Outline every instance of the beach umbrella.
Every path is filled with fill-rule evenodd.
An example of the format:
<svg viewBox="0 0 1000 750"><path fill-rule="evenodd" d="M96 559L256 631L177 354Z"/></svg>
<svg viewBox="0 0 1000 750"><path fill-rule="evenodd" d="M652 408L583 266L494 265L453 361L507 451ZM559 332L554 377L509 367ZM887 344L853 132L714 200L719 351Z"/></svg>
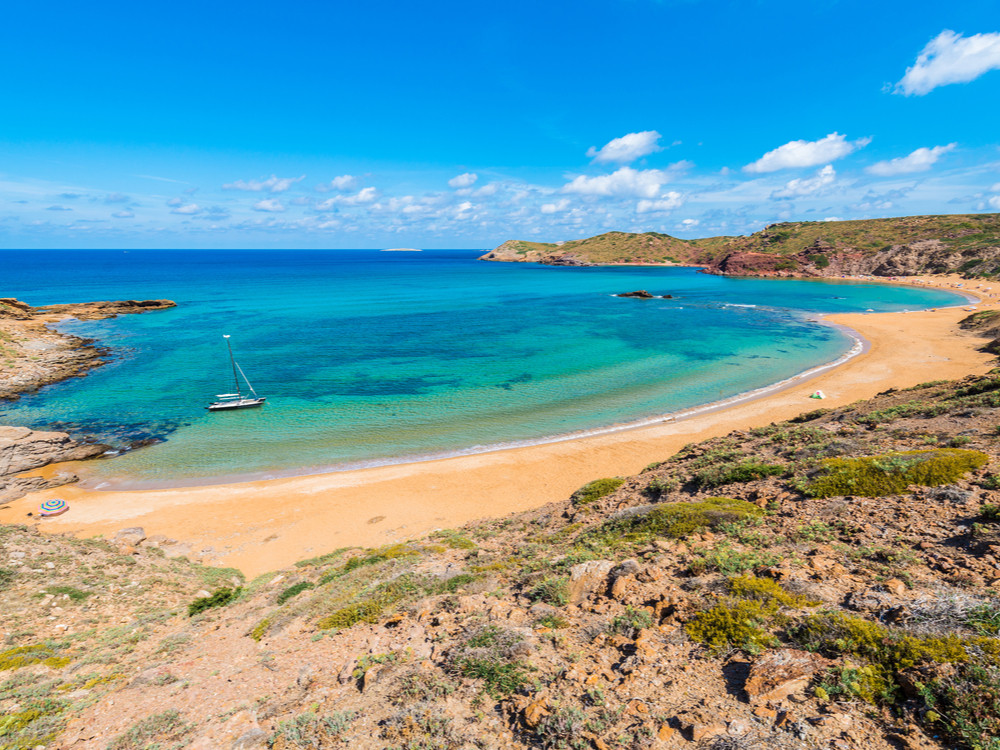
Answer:
<svg viewBox="0 0 1000 750"><path fill-rule="evenodd" d="M42 503L40 509L40 515L43 517L50 517L57 516L67 511L69 507L67 503L61 499L51 499Z"/></svg>

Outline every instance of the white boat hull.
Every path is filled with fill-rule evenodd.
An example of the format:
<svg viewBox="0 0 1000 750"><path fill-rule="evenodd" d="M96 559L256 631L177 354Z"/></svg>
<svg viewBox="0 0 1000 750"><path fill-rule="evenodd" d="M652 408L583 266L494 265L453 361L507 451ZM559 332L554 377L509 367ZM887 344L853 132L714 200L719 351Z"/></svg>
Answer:
<svg viewBox="0 0 1000 750"><path fill-rule="evenodd" d="M258 407L262 406L266 400L266 397L261 397L257 398L246 398L235 400L214 402L207 407L208 411L216 411L233 410Z"/></svg>

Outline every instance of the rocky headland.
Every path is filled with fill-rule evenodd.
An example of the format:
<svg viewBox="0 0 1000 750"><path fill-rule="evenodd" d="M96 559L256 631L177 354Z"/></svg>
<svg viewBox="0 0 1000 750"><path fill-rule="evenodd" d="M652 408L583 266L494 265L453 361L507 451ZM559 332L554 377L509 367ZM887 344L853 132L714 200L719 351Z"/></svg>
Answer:
<svg viewBox="0 0 1000 750"><path fill-rule="evenodd" d="M69 318L95 320L174 307L175 303L169 300L146 300L104 301L34 307L13 298L1 298L0 303L0 401L17 399L23 394L72 377L80 377L105 362L109 353L107 349L95 345L93 341L53 330L50 325ZM67 433L34 431L21 427L0 427L0 502L14 499L34 490L75 481L76 477L68 472L44 478L38 476L26 477L20 474L54 463L95 457L107 451L107 446L73 440Z"/></svg>
<svg viewBox="0 0 1000 750"><path fill-rule="evenodd" d="M662 234L613 232L586 239L555 243L507 241L480 259L511 262L535 262L550 265L682 265L703 267L706 273L735 276L829 278L874 276L886 277L949 273L988 277L1000 274L1000 214L977 214L973 215L923 216L836 222L791 222L771 225L749 236L683 240Z"/></svg>

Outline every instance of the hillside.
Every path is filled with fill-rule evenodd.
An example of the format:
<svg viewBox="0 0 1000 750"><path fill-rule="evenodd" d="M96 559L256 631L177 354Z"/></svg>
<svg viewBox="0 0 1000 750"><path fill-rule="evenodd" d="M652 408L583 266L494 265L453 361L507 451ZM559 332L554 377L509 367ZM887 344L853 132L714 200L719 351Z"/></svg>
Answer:
<svg viewBox="0 0 1000 750"><path fill-rule="evenodd" d="M587 239L572 240L561 243L544 243L510 240L485 255L480 259L514 262L536 262L551 265L657 264L662 265L689 264L699 251L692 243L668 235L651 232L637 234L622 232L610 232Z"/></svg>
<svg viewBox="0 0 1000 750"><path fill-rule="evenodd" d="M47 537L27 527L0 527L0 588L5 644L0 651L0 748L25 748L361 748L968 748L995 750L1000 735L1000 370L986 376L886 392L872 400L694 444L633 476L594 480L562 503L378 549L341 549L245 583L236 571L200 567L178 557L173 540L147 539L141 529L125 530L109 542Z"/></svg>
<svg viewBox="0 0 1000 750"><path fill-rule="evenodd" d="M637 262L703 265L711 273L744 276L892 276L955 272L978 276L993 276L1000 273L1000 214L925 216L834 222L796 222L771 225L761 231L745 237L717 237L688 241L652 233L641 234L611 233L559 245L509 241L482 257L486 260L526 261L563 265L613 264Z"/></svg>

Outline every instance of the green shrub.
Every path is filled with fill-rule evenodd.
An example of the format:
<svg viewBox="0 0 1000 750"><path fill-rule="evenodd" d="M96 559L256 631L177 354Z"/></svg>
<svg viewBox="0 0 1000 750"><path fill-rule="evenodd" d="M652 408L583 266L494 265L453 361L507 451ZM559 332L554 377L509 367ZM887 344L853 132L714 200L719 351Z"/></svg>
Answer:
<svg viewBox="0 0 1000 750"><path fill-rule="evenodd" d="M449 667L451 671L462 676L484 680L487 692L496 699L518 691L527 680L529 669L520 656L528 650L521 634L489 624L476 631L462 644L456 647L449 656Z"/></svg>
<svg viewBox="0 0 1000 750"><path fill-rule="evenodd" d="M476 581L481 577L470 573L460 573L439 583L431 593L454 593Z"/></svg>
<svg viewBox="0 0 1000 750"><path fill-rule="evenodd" d="M640 543L659 537L684 538L697 531L715 528L723 524L763 515L763 510L745 501L722 497L712 497L699 501L664 504L652 507L648 512L619 519L611 519L598 528L598 532L612 539Z"/></svg>
<svg viewBox="0 0 1000 750"><path fill-rule="evenodd" d="M752 481L771 476L779 476L786 473L785 465L770 464L753 459L744 459L733 463L723 463L709 466L695 473L693 480L701 488L708 489L734 483L740 483Z"/></svg>
<svg viewBox="0 0 1000 750"><path fill-rule="evenodd" d="M15 570L0 568L0 591L8 588L16 576Z"/></svg>
<svg viewBox="0 0 1000 750"><path fill-rule="evenodd" d="M355 624L361 622L376 623L385 608L386 603L376 600L369 600L348 605L323 618L317 623L317 627L322 630L338 630L350 627Z"/></svg>
<svg viewBox="0 0 1000 750"><path fill-rule="evenodd" d="M534 602L541 601L556 606L565 606L569 599L569 577L562 576L543 579L534 585L527 593L528 598Z"/></svg>
<svg viewBox="0 0 1000 750"><path fill-rule="evenodd" d="M981 635L988 636L995 636L1000 635L1000 599L992 602L985 602L969 611L965 618L965 624Z"/></svg>
<svg viewBox="0 0 1000 750"><path fill-rule="evenodd" d="M209 596L196 599L188 605L188 613L189 617L193 616L209 609L225 606L231 603L237 599L242 590L241 586L234 589L226 588L219 589Z"/></svg>
<svg viewBox="0 0 1000 750"><path fill-rule="evenodd" d="M343 572L349 572L358 568L376 564L390 560L415 556L419 555L419 551L405 543L401 543L386 546L375 550L370 550L368 554L355 556L346 561L342 568Z"/></svg>
<svg viewBox="0 0 1000 750"><path fill-rule="evenodd" d="M813 602L802 596L791 594L773 580L768 578L759 578L745 575L732 578L729 581L730 591L733 596L744 599L755 599L766 603L772 602L789 607L795 607L814 606L817 602Z"/></svg>
<svg viewBox="0 0 1000 750"><path fill-rule="evenodd" d="M616 491L624 483L624 479L615 477L594 480L575 491L571 496L570 500L577 506L586 506Z"/></svg>
<svg viewBox="0 0 1000 750"><path fill-rule="evenodd" d="M46 588L46 593L56 596L67 596L72 602L79 602L83 601L92 595L92 592L86 591L70 586L51 586Z"/></svg>
<svg viewBox="0 0 1000 750"><path fill-rule="evenodd" d="M301 581L286 588L277 596L277 604L279 605L283 604L303 591L315 588L314 584L307 581Z"/></svg>
<svg viewBox="0 0 1000 750"><path fill-rule="evenodd" d="M37 644L26 646L16 647L0 652L0 671L14 670L40 663L55 669L61 668L71 661L68 657L58 656L58 649L54 646L43 644Z"/></svg>
<svg viewBox="0 0 1000 750"><path fill-rule="evenodd" d="M742 649L750 653L756 653L773 644L776 640L763 629L774 612L773 605L769 605L757 600L742 600L733 602L722 602L701 613L685 625L685 630L691 639L706 646L714 653L722 653L734 647Z"/></svg>
<svg viewBox="0 0 1000 750"><path fill-rule="evenodd" d="M691 571L697 575L712 570L716 570L728 576L739 575L776 565L784 559L780 553L757 550L737 550L727 543L721 543L694 558L689 565Z"/></svg>
<svg viewBox="0 0 1000 750"><path fill-rule="evenodd" d="M982 519L986 522L993 523L1000 523L1000 506L991 504L984 504L981 508L980 514Z"/></svg>
<svg viewBox="0 0 1000 750"><path fill-rule="evenodd" d="M806 494L820 498L841 495L859 495L869 497L880 497L905 492L908 485L937 486L954 482L967 473L988 464L989 457L982 452L962 449L937 449L896 452L861 458L825 459L821 475L811 481L805 488Z"/></svg>
<svg viewBox="0 0 1000 750"><path fill-rule="evenodd" d="M653 618L651 614L644 609L638 609L628 606L623 614L616 616L612 621L610 625L610 631L631 637L634 637L638 630L651 627L653 623Z"/></svg>

